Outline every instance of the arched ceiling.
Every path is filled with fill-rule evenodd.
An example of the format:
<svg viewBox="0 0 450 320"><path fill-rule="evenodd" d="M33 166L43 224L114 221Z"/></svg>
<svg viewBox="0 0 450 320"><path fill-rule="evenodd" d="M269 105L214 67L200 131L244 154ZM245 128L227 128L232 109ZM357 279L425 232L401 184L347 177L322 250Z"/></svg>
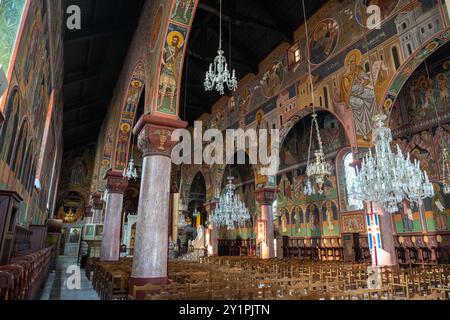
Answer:
<svg viewBox="0 0 450 320"><path fill-rule="evenodd" d="M70 31L65 28L64 45L64 146L66 151L77 147L96 142L111 99L114 87L118 79L133 33L136 29L145 0L64 0L64 13L69 5L78 5L81 9L82 29ZM224 0L223 5L223 45L227 58L230 52L229 45L229 26L231 26L231 43L232 65L236 70L238 80L250 72L257 73L258 64L283 41L292 42L294 32L303 22L302 5L300 0ZM192 28L188 47L187 62L184 67L181 91L180 117L192 123L196 119L204 112L210 112L212 105L221 97L213 92L204 92L203 85L205 72L216 55L219 36L219 0L200 0ZM315 13L327 0L306 1L307 18Z"/></svg>
<svg viewBox="0 0 450 320"><path fill-rule="evenodd" d="M249 73L258 73L258 64L265 58L280 44L284 42L292 43L294 33L303 23L302 0L223 0L222 17L222 44L227 60L229 60L230 50L229 40L231 35L231 65L236 71L236 76L239 80ZM214 91L205 92L203 86L205 74L217 53L219 41L219 0L200 0L191 31L188 49L184 66L180 101L180 117L191 123L203 113L211 111L211 107L221 96ZM307 19L311 16L325 4L327 0L305 0L305 6ZM184 114L186 100L186 116Z"/></svg>

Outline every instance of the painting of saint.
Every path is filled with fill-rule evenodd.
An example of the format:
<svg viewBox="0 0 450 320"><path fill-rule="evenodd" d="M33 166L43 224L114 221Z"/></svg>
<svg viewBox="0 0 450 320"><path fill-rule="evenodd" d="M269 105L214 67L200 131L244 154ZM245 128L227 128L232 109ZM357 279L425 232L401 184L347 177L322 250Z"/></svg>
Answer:
<svg viewBox="0 0 450 320"><path fill-rule="evenodd" d="M80 186L84 185L85 179L87 175L87 167L85 163L82 158L77 158L74 165L73 166L71 172L70 180L70 184L74 185L78 185Z"/></svg>
<svg viewBox="0 0 450 320"><path fill-rule="evenodd" d="M242 116L243 114L243 116L247 114L249 110L249 106L251 98L251 90L249 86L245 86L239 95L238 100L239 111Z"/></svg>
<svg viewBox="0 0 450 320"><path fill-rule="evenodd" d="M110 157L112 153L113 135L112 129L110 126L107 131L105 143L104 152L104 156L106 157Z"/></svg>
<svg viewBox="0 0 450 320"><path fill-rule="evenodd" d="M120 126L120 131L119 131L117 148L116 155L116 163L118 167L125 168L127 165L127 157L129 145L129 140L131 128L131 125L128 123L122 123Z"/></svg>
<svg viewBox="0 0 450 320"><path fill-rule="evenodd" d="M373 118L376 112L376 102L374 88L369 74L365 72L361 65L361 52L357 48L348 53L345 59L345 71L341 81L341 100L346 103L351 107L355 120L357 134L365 140L369 140L372 127Z"/></svg>
<svg viewBox="0 0 450 320"><path fill-rule="evenodd" d="M401 213L402 216L403 228L405 232L412 232L414 228L413 222L414 222L413 212L410 204L409 201L404 200L403 205L403 209Z"/></svg>
<svg viewBox="0 0 450 320"><path fill-rule="evenodd" d="M309 235L312 236L320 236L321 232L320 227L320 222L319 209L316 205L310 204L307 209L306 212L306 222L309 228Z"/></svg>
<svg viewBox="0 0 450 320"><path fill-rule="evenodd" d="M328 201L323 205L322 210L322 216L324 235L334 235L339 234L339 229L338 210L336 204L330 201Z"/></svg>
<svg viewBox="0 0 450 320"><path fill-rule="evenodd" d="M171 19L185 24L189 24L190 20L192 17L192 13L194 8L195 2L194 0L176 0L175 5L172 11Z"/></svg>
<svg viewBox="0 0 450 320"><path fill-rule="evenodd" d="M281 61L275 61L272 65L268 71L267 70L260 82L263 94L266 98L270 98L274 96L279 90L281 86L284 79L285 72L283 64Z"/></svg>
<svg viewBox="0 0 450 320"><path fill-rule="evenodd" d="M312 64L320 64L326 60L334 51L336 47L338 41L339 33L339 29L338 25L336 21L332 19L325 19L318 24L315 28L310 39L309 48L309 52L310 60Z"/></svg>
<svg viewBox="0 0 450 320"><path fill-rule="evenodd" d="M289 218L289 213L287 209L283 208L282 210L281 208L281 213L279 217L279 230L282 234L286 235L290 232L289 231L288 227L290 223Z"/></svg>
<svg viewBox="0 0 450 320"><path fill-rule="evenodd" d="M167 37L167 41L162 54L162 63L160 83L159 88L158 111L174 114L176 113L175 106L175 98L177 93L178 81L180 73L180 64L183 53L184 37L181 32L175 30L170 32Z"/></svg>
<svg viewBox="0 0 450 320"><path fill-rule="evenodd" d="M450 87L447 81L447 78L445 74L441 73L437 75L437 81L440 95L440 99L444 107L448 107L449 105L449 93Z"/></svg>
<svg viewBox="0 0 450 320"><path fill-rule="evenodd" d="M447 230L447 208L446 203L444 197L441 193L441 186L438 184L433 183L435 194L432 199L432 209L433 213L436 223L436 230Z"/></svg>

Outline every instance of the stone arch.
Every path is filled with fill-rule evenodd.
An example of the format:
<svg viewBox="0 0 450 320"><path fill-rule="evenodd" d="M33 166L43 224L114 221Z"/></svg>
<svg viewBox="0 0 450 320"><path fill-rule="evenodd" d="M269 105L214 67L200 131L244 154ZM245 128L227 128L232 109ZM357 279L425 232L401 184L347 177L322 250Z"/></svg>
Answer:
<svg viewBox="0 0 450 320"><path fill-rule="evenodd" d="M448 27L446 30L442 31L427 41L410 56L396 72L392 78L384 94L384 98L378 107L378 112L383 112L390 117L391 112L393 108L394 103L408 79L425 60L445 44L450 41L450 30Z"/></svg>
<svg viewBox="0 0 450 320"><path fill-rule="evenodd" d="M135 122L137 108L145 85L145 65L143 61L139 60L135 66L128 82L128 88L121 105L121 111L119 121L117 128L115 145L112 149L112 165L111 167L117 170L122 170L126 167L128 162L130 142L132 134L132 130Z"/></svg>
<svg viewBox="0 0 450 320"><path fill-rule="evenodd" d="M199 173L201 173L205 181L207 198L206 200L211 200L208 197L208 190L210 190L211 186L210 176L208 171L209 169L201 165L189 165L182 167L182 174L180 188L180 205L181 203L180 209L187 209L189 193L191 188L192 183L195 177Z"/></svg>
<svg viewBox="0 0 450 320"><path fill-rule="evenodd" d="M315 107L315 111L323 111L329 113L337 119L343 128L350 143L350 147L357 147L356 131L353 117L346 117L348 121L344 121L344 118L340 116L335 112L328 109L323 108L319 107ZM313 109L312 107L308 107L303 109L298 112L286 122L280 130L280 149L285 141L285 139L298 122L312 113Z"/></svg>

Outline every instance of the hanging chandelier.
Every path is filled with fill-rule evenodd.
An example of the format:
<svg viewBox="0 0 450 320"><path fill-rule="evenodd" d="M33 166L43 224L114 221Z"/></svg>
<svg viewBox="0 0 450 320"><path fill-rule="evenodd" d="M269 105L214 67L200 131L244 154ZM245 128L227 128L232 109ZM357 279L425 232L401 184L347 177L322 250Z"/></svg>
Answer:
<svg viewBox="0 0 450 320"><path fill-rule="evenodd" d="M325 158L318 124L317 119L317 114L313 112L312 116L311 135L307 166L306 171L306 175L309 176L305 186L304 193L307 195L312 195L316 192L314 187L311 182L311 179L316 183L318 190L317 189L318 194L322 194L325 177L331 175L331 165ZM310 159L310 152L312 145L312 133L315 127L319 147L314 154L314 160L311 164Z"/></svg>
<svg viewBox="0 0 450 320"><path fill-rule="evenodd" d="M135 180L139 177L137 173L137 170L134 163L134 160L135 159L131 158L127 167L128 168L124 168L123 173L123 177L129 179L127 180L131 180L131 179Z"/></svg>
<svg viewBox="0 0 450 320"><path fill-rule="evenodd" d="M369 153L362 160L361 168L356 167L356 176L351 187L351 192L356 199L364 201L380 203L387 212L392 213L398 212L399 208L399 203L406 199L413 203L421 204L423 199L434 196L433 185L429 180L426 172L421 170L418 160L411 162L409 152L405 158L397 144L397 152L394 154L391 149L392 135L392 131L383 124L387 117L383 114L374 116L375 126L373 130L373 142L375 146L375 153L374 157L370 148Z"/></svg>
<svg viewBox="0 0 450 320"><path fill-rule="evenodd" d="M235 225L236 223L243 227L244 223L250 219L250 215L248 210L235 192L236 188L232 182L234 178L232 177L228 177L228 183L221 196L218 204L212 215L212 222L216 225L221 226L219 225L225 226L230 230L235 229Z"/></svg>
<svg viewBox="0 0 450 320"><path fill-rule="evenodd" d="M186 225L187 227L187 223L185 217L180 209L178 217L178 228L183 229Z"/></svg>
<svg viewBox="0 0 450 320"><path fill-rule="evenodd" d="M197 217L199 213L197 208L196 207L193 213L193 217L196 218L197 218Z"/></svg>
<svg viewBox="0 0 450 320"><path fill-rule="evenodd" d="M446 194L450 194L450 171L447 146L443 145L442 148L441 154L442 162L442 172L443 182L442 180L443 188L443 192Z"/></svg>
<svg viewBox="0 0 450 320"><path fill-rule="evenodd" d="M139 177L137 173L137 169L136 169L133 157L134 145L134 135L133 138L131 149L131 157L127 167L123 169L123 177L127 179L127 180L131 180L131 179L135 180Z"/></svg>
<svg viewBox="0 0 450 320"><path fill-rule="evenodd" d="M304 195L312 195L316 193L315 187L313 181L317 187L317 193L321 195L323 192L323 186L325 181L325 177L331 175L331 164L325 159L320 132L317 119L317 115L315 109L315 102L314 87L311 69L311 59L308 59L308 70L311 87L312 111L312 118L307 162L306 173L308 178L305 185L304 190ZM310 163L311 155L311 150L313 142L313 133L314 129L316 130L318 145L319 148L314 152L314 161ZM309 44L309 38L305 8L304 1L302 1L303 12L305 24L305 31L306 43Z"/></svg>
<svg viewBox="0 0 450 320"><path fill-rule="evenodd" d="M206 73L204 84L205 91L210 91L215 88L222 96L224 94L225 84L230 91L236 91L238 83L235 75L235 71L233 68L232 75L228 69L228 65L222 49L222 0L220 0L220 14L219 18L220 22L219 41L219 48L217 52L218 55L215 57L214 62L210 64L209 69ZM231 45L230 48L231 51Z"/></svg>

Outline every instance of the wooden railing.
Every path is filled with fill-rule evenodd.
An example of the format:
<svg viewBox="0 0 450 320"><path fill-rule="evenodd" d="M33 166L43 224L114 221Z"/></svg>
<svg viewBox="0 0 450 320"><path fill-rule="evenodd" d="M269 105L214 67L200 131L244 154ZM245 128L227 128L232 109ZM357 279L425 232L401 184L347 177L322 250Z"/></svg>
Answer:
<svg viewBox="0 0 450 320"><path fill-rule="evenodd" d="M52 248L50 247L33 253L27 253L19 254L12 258L9 265L0 266L0 300L27 300L36 298L41 286L46 280L48 275Z"/></svg>

